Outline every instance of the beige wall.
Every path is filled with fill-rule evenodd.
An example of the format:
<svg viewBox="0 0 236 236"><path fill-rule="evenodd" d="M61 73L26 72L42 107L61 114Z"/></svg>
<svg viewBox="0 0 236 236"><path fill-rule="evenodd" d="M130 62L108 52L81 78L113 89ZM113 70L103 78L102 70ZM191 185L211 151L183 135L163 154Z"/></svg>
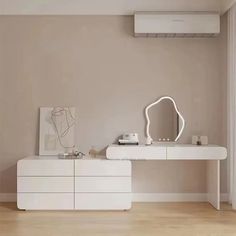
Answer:
<svg viewBox="0 0 236 236"><path fill-rule="evenodd" d="M138 132L143 141L145 121L143 111L146 105L162 95L169 95L174 97L186 120L187 124L181 142L190 142L192 134L207 134L211 143L221 144L225 142L225 118L223 114L223 108L226 103L225 97L226 79L225 75L226 67L221 65L225 58L225 32L218 38L208 39L175 39L133 38L133 18L126 16L56 16L52 17L40 16L0 16L0 23L0 172L0 192L16 192L16 161L27 155L35 154L38 150L38 110L40 106L76 106L78 110L78 144L81 151L86 152L93 146L98 149L102 150L124 132ZM200 161L185 162L177 161L164 162L160 161L138 161L133 163L133 191L138 192L195 192L199 193L205 191L205 163ZM222 185L225 192L226 180L222 179ZM224 22L223 31L227 28Z"/></svg>

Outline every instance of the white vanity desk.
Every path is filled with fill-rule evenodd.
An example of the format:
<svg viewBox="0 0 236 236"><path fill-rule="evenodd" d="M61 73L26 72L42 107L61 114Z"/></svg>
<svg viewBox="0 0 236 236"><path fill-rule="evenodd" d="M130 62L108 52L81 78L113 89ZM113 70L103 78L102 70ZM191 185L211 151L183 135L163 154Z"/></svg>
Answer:
<svg viewBox="0 0 236 236"><path fill-rule="evenodd" d="M201 146L181 144L166 144L153 144L149 146L145 145L132 146L110 145L107 149L106 155L108 159L119 160L207 160L207 186L208 200L216 209L220 210L220 160L226 159L227 155L227 150L223 147L213 145Z"/></svg>

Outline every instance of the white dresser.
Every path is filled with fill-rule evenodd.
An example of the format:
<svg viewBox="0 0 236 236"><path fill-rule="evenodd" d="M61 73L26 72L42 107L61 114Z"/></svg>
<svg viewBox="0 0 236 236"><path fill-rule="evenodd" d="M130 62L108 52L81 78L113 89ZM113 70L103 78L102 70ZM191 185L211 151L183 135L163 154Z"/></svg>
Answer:
<svg viewBox="0 0 236 236"><path fill-rule="evenodd" d="M18 161L17 166L17 204L19 209L34 210L71 210L75 209L82 210L123 210L131 208L131 161L126 161L99 159L65 160L58 159L57 157L49 156L44 157L40 156L33 156Z"/></svg>

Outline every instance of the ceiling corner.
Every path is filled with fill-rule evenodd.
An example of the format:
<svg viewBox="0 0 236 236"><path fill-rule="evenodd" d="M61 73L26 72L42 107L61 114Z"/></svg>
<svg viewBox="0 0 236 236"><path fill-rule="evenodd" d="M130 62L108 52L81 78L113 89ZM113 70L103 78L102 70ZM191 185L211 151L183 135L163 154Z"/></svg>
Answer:
<svg viewBox="0 0 236 236"><path fill-rule="evenodd" d="M235 2L236 4L236 0L221 0L221 4L220 2L221 6L221 14L223 14L229 10L233 5Z"/></svg>

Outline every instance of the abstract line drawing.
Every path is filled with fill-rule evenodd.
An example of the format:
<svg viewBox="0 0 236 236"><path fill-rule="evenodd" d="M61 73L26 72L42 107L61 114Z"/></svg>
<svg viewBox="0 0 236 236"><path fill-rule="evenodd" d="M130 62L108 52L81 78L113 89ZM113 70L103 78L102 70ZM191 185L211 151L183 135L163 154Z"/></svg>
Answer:
<svg viewBox="0 0 236 236"><path fill-rule="evenodd" d="M68 152L74 149L75 145L75 132L76 124L75 111L75 107L40 107L40 124L39 151L39 155L58 155L59 153L63 153Z"/></svg>

